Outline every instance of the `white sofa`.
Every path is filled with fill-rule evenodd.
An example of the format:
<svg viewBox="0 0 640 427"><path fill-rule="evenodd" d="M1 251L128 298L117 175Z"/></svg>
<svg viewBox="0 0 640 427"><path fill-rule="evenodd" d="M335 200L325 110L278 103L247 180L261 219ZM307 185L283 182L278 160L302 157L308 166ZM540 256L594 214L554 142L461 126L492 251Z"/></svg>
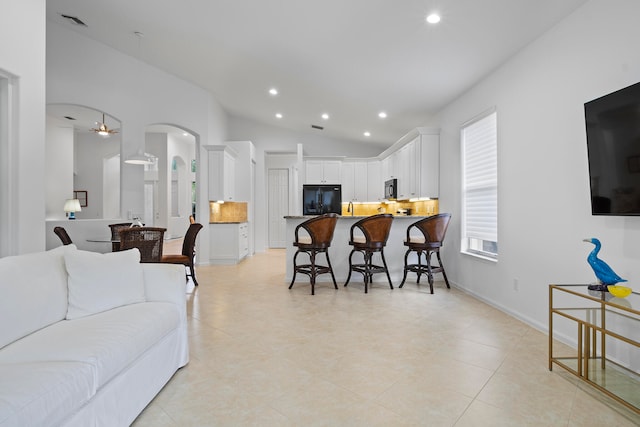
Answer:
<svg viewBox="0 0 640 427"><path fill-rule="evenodd" d="M128 426L162 388L177 370L189 362L184 271L183 266L164 264L140 264L138 249L107 254L80 251L73 244L43 252L0 259L0 426Z"/></svg>

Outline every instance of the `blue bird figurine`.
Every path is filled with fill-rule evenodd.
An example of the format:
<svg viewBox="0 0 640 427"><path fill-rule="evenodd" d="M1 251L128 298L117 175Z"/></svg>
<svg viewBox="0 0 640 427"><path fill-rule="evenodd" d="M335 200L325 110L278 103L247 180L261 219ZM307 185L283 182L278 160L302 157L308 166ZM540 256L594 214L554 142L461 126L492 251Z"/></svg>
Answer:
<svg viewBox="0 0 640 427"><path fill-rule="evenodd" d="M616 274L610 266L604 261L598 258L598 254L601 248L601 242L596 238L583 239L583 241L592 243L596 246L590 253L586 259L593 270L598 280L598 284L588 286L590 290L608 291L607 286L610 285L614 285L620 282L626 282L627 280L622 278Z"/></svg>

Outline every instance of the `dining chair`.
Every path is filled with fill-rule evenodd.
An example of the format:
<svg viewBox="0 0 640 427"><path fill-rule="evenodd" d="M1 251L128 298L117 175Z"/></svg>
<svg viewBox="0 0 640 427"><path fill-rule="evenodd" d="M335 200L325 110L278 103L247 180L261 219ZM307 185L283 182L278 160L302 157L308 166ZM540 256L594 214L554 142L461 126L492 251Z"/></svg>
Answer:
<svg viewBox="0 0 640 427"><path fill-rule="evenodd" d="M167 228L149 227L130 227L121 229L119 233L120 239L120 250L122 251L134 248L138 248L141 256L141 262L146 263L160 263L162 260L162 255L164 240L164 234Z"/></svg>
<svg viewBox="0 0 640 427"><path fill-rule="evenodd" d="M347 286L350 280L352 272L360 272L364 277L364 292L368 293L368 284L372 282L374 273L386 273L390 288L393 289L393 286L384 255L384 251L391 227L393 219L393 215L389 214L379 214L367 217L360 220L351 226L350 231L350 238L349 245L354 246L349 256L349 273L344 286ZM353 256L357 251L363 255L363 262L354 264L353 261ZM374 253L379 253L382 261L382 265L372 263Z"/></svg>
<svg viewBox="0 0 640 427"><path fill-rule="evenodd" d="M171 254L163 255L161 259L161 263L181 264L185 266L185 273L187 282L190 275L196 287L198 285L194 264L196 236L203 227L201 223L191 223L187 231L183 240L182 250L182 254Z"/></svg>
<svg viewBox="0 0 640 427"><path fill-rule="evenodd" d="M334 213L328 213L308 220L300 224L295 228L293 245L298 248L293 258L293 277L289 289L293 286L297 273L309 275L311 287L311 295L314 295L315 289L316 278L319 274L330 273L332 278L335 289L338 289L329 256L328 250L331 244L338 216ZM301 253L306 253L309 257L309 263L303 264L296 264L297 257ZM320 253L324 253L327 261L327 266L316 264L316 255Z"/></svg>
<svg viewBox="0 0 640 427"><path fill-rule="evenodd" d="M451 217L451 213L443 213L427 217L408 226L404 245L408 247L404 257L404 270L403 279L398 288L402 288L406 280L408 272L413 272L417 274L417 282L419 285L421 275L426 273L430 287L430 293L434 294L433 285L433 274L441 271L447 288L451 288L440 256L440 249L443 244L448 226ZM417 252L417 263L408 263L408 257L411 252ZM435 253L439 264L432 267L431 260L431 255ZM422 264L421 257L424 253L426 263Z"/></svg>
<svg viewBox="0 0 640 427"><path fill-rule="evenodd" d="M109 224L111 232L112 246L112 252L120 251L120 245L119 238L120 240L119 231L122 229L131 227L132 223L129 222L125 223L121 223Z"/></svg>
<svg viewBox="0 0 640 427"><path fill-rule="evenodd" d="M63 245L67 245L72 244L72 241L65 228L59 226L55 226L53 230L55 234L59 237L63 244Z"/></svg>

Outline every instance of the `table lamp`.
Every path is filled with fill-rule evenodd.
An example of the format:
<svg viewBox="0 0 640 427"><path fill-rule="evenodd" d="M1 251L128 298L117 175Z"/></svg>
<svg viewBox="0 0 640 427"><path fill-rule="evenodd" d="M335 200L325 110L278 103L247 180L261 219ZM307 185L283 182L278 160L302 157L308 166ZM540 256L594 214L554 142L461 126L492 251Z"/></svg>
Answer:
<svg viewBox="0 0 640 427"><path fill-rule="evenodd" d="M64 210L67 215L69 220L75 220L75 212L80 212L81 208L80 203L78 199L67 199L65 202L64 206Z"/></svg>

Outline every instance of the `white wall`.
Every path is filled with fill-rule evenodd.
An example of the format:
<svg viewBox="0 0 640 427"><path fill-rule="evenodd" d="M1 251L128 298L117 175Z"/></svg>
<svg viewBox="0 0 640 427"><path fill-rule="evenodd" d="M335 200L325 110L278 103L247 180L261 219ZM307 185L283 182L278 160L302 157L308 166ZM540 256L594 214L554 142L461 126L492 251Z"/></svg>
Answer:
<svg viewBox="0 0 640 427"><path fill-rule="evenodd" d="M209 92L174 76L150 66L135 58L124 55L108 47L67 29L56 23L47 21L46 102L83 105L107 112L121 123L122 153L123 160L144 146L146 125L161 123L174 125L188 131L196 137L197 145L196 158L199 163L197 170L198 200L207 201L207 169L206 154L200 146L206 144L221 144L226 138L226 114ZM143 167L122 163L121 214L125 219L128 212L144 212ZM198 218L208 218L208 203L200 203L198 207ZM38 238L44 248L44 212L41 207L42 217ZM201 259L209 259L207 243L200 247ZM208 242L208 227L204 228L198 240ZM40 141L44 140L44 99L41 100L43 132ZM40 183L39 199L41 206L44 197ZM15 33L8 33L7 38L16 39ZM42 151L36 156L42 164ZM40 55L44 61L44 50Z"/></svg>
<svg viewBox="0 0 640 427"><path fill-rule="evenodd" d="M587 237L599 237L603 243L601 257L632 284L640 282L640 217L597 217L591 215L585 128L583 106L584 102L640 81L640 56L638 52L640 4L637 0L591 0L441 112L441 211L453 212L453 217L444 250L444 258L450 280L465 289L542 329L547 327L548 283L588 283L596 279L585 259L594 246L581 241ZM460 254L460 146L459 131L461 124L493 106L497 107L498 119L499 204L499 262L493 263ZM518 291L514 290L514 279L518 280Z"/></svg>
<svg viewBox="0 0 640 427"><path fill-rule="evenodd" d="M10 200L9 207L4 202L0 209L1 233L0 256L39 251L45 248L44 233L45 235L44 182L45 158L44 154L45 124L45 0L24 0L19 2L4 0L0 6L0 69L12 76L17 89L11 125L12 134L2 152L8 152L10 158L9 169L2 168L0 181L3 201Z"/></svg>

